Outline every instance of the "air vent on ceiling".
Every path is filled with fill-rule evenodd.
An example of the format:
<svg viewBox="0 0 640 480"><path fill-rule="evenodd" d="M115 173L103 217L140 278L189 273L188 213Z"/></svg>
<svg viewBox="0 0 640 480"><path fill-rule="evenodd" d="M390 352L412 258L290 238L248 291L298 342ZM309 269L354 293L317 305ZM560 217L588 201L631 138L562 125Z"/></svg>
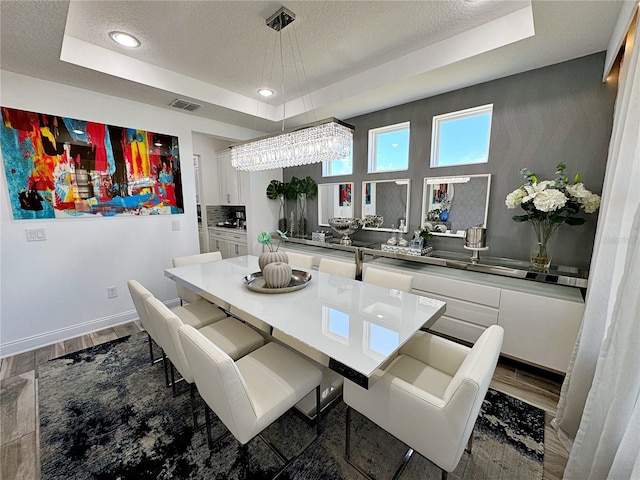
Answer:
<svg viewBox="0 0 640 480"><path fill-rule="evenodd" d="M175 99L170 105L173 107L186 110L189 111L194 111L202 106L202 105L190 102L186 100L180 99Z"/></svg>

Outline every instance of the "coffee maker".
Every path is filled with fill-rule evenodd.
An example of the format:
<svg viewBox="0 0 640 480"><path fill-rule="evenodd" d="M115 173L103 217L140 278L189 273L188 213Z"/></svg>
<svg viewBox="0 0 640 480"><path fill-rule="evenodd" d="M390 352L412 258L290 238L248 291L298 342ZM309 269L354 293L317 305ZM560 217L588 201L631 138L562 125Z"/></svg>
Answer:
<svg viewBox="0 0 640 480"><path fill-rule="evenodd" d="M236 220L236 227L244 229L245 227L245 216L244 212L240 211L236 211L238 212L235 212Z"/></svg>

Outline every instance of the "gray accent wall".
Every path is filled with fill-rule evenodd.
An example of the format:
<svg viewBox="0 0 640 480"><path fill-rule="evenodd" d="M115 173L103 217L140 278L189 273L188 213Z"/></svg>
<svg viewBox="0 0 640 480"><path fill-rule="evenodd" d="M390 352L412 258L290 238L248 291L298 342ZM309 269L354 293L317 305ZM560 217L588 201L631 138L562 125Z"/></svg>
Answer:
<svg viewBox="0 0 640 480"><path fill-rule="evenodd" d="M353 181L354 216L360 216L363 181L399 178L411 178L409 233L404 236L411 239L411 231L420 225L423 182L424 177L492 173L487 228L487 244L490 249L485 255L527 260L529 255L530 227L528 223L516 223L510 217L523 213L522 209L508 210L504 203L506 195L523 183L518 169L526 167L535 172L540 180L554 178L555 166L561 161L567 165L566 173L572 177L579 172L586 187L601 195L612 125L617 82L602 82L605 52L535 70L344 120L355 126L353 175L323 178L321 164L316 164L284 169L284 181L309 175L319 183ZM492 131L488 163L468 166L429 168L432 116L493 103ZM409 171L380 174L367 174L367 157L368 129L411 121ZM589 266L592 253L597 214L585 215L586 223L581 226L561 226L553 263L584 268ZM462 239L439 237L430 241L435 249L464 252ZM389 238L389 233L362 231L353 236L355 240L382 242ZM307 206L309 227L317 229L317 205L314 199ZM291 201L289 207L296 208Z"/></svg>

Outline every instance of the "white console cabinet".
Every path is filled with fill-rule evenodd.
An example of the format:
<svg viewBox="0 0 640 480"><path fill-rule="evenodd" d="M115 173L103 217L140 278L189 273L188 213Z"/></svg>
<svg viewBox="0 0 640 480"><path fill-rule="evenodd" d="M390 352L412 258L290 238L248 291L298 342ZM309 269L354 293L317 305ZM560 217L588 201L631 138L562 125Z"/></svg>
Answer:
<svg viewBox="0 0 640 480"><path fill-rule="evenodd" d="M557 371L566 372L584 311L584 303L580 301L569 301L503 289L502 291L498 323L504 327L505 331L502 350L504 354L546 367Z"/></svg>
<svg viewBox="0 0 640 480"><path fill-rule="evenodd" d="M447 302L446 313L433 325L432 330L473 344L487 327L494 324L502 325L505 331L502 354L520 361L558 372L566 372L584 310L584 301L578 288L540 283L521 279L509 278L483 273L466 271L434 266L379 259L363 265L363 270L372 267L386 269L413 276L413 293L438 299Z"/></svg>

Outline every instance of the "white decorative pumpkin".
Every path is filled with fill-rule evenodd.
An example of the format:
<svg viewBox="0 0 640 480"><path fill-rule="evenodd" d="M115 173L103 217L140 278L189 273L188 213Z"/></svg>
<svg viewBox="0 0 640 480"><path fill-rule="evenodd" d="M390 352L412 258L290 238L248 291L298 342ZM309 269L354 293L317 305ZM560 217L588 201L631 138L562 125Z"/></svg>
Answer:
<svg viewBox="0 0 640 480"><path fill-rule="evenodd" d="M292 275L292 268L288 263L278 262L267 263L263 269L263 275L267 287L272 288L283 288L289 285Z"/></svg>
<svg viewBox="0 0 640 480"><path fill-rule="evenodd" d="M275 251L275 252L268 251L262 253L259 257L258 262L260 270L264 272L265 265L275 262L288 263L288 255L284 252Z"/></svg>

